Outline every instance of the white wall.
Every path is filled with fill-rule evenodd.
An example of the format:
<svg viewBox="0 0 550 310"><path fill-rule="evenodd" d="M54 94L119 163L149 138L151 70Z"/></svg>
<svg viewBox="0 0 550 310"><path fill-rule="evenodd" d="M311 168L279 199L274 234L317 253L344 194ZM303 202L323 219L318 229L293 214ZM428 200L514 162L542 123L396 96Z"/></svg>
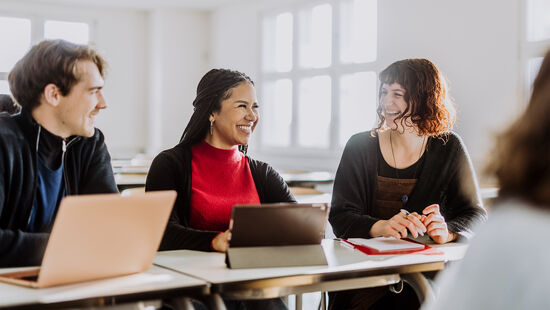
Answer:
<svg viewBox="0 0 550 310"><path fill-rule="evenodd" d="M158 9L150 11L149 21L151 33L151 40L149 46L151 50L151 55L149 62L152 69L152 73L149 79L149 121L150 127L148 151L152 156L164 149L171 147L177 144L186 125L193 111L192 103L196 94L196 87L203 74L208 70L209 30L209 14L204 12L182 9Z"/></svg>
<svg viewBox="0 0 550 310"><path fill-rule="evenodd" d="M379 0L379 58L382 65L380 69L399 59L421 57L434 61L450 80L451 94L455 99L458 109L458 120L455 128L465 140L478 171L480 171L491 144L493 131L507 122L522 107L520 95L519 31L520 27L519 0L502 1L498 0L466 0L462 1L438 0ZM258 76L259 53L258 14L278 4L264 2L251 2L228 6L215 10L212 15L212 64L242 70L254 76ZM321 169L335 169L339 159L329 158L297 163L258 152L257 156L273 163L279 168L310 167L314 165Z"/></svg>

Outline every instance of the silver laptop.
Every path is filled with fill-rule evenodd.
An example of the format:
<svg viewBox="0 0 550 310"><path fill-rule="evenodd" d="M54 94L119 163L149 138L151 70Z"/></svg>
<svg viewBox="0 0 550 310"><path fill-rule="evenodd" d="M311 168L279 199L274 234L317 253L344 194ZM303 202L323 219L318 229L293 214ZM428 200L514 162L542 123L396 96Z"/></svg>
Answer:
<svg viewBox="0 0 550 310"><path fill-rule="evenodd" d="M38 268L17 272L1 274L0 281L36 288L48 287L58 285L143 272L149 269L155 256L176 198L176 191L158 191L124 196L113 194L69 196L62 199L45 252L42 265Z"/></svg>

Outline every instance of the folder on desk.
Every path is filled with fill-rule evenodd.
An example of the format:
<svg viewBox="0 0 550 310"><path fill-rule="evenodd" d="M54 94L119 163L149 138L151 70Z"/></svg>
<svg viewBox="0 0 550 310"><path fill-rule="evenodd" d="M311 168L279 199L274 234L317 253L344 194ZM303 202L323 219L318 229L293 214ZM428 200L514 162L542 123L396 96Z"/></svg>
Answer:
<svg viewBox="0 0 550 310"><path fill-rule="evenodd" d="M229 268L253 268L276 267L322 265L328 265L321 244L324 235L329 209L328 204L273 204L233 206L230 228L232 235L229 248L226 254L226 263Z"/></svg>

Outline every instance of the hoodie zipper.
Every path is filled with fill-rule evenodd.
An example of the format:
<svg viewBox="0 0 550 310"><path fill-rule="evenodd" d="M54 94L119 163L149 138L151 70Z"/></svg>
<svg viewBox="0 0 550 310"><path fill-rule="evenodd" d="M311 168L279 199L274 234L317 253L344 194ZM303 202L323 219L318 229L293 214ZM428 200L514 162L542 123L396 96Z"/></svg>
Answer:
<svg viewBox="0 0 550 310"><path fill-rule="evenodd" d="M39 143L41 131L41 127L42 126L38 125L38 133L36 138L35 155L35 167L38 167L38 155ZM34 215L36 211L34 207L34 201L36 198L36 187L34 187L32 197L33 197L33 201L31 206L31 210L27 221L27 228L30 224L31 220ZM37 173L36 171L35 176L34 184L38 184L38 171Z"/></svg>
<svg viewBox="0 0 550 310"><path fill-rule="evenodd" d="M66 152L69 146L79 138L75 137L70 140L71 141L66 142L65 139L62 142L62 160L61 164L62 166L63 178L65 185L65 192L66 196L68 196L73 192L71 192L66 171L65 163L66 159Z"/></svg>
<svg viewBox="0 0 550 310"><path fill-rule="evenodd" d="M79 138L75 137L68 142L66 142L64 138L62 141L62 163L61 161L62 169L63 179L65 187L65 192L67 196L71 194L70 185L69 187L68 179L65 166L65 161L67 148ZM37 160L39 144L41 130L41 126L39 124L38 129L38 136L37 134L35 153L36 154L35 163L36 167L38 165ZM31 210L30 215L27 221L27 225L29 225L33 215L36 211L34 207L34 201ZM38 172L35 175L35 185L38 181ZM36 194L36 190L34 190L33 196L34 198Z"/></svg>

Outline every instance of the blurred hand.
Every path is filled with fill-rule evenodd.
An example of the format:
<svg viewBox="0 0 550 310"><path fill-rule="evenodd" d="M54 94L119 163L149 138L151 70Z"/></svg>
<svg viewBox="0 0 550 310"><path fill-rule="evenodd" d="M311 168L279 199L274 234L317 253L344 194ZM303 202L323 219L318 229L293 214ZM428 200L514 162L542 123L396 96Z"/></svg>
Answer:
<svg viewBox="0 0 550 310"><path fill-rule="evenodd" d="M428 234L436 243L441 244L449 242L455 240L455 235L448 231L447 225L443 216L441 215L439 205L437 204L432 204L424 209L422 212L424 216L422 221L426 228Z"/></svg>
<svg viewBox="0 0 550 310"><path fill-rule="evenodd" d="M399 239L407 237L409 231L415 239L418 236L417 228L423 232L426 232L426 227L419 219L420 216L417 214L413 216L413 214L409 215L399 212L388 220L379 220L371 227L370 234L373 237L393 237Z"/></svg>
<svg viewBox="0 0 550 310"><path fill-rule="evenodd" d="M229 246L229 242L231 239L231 233L228 229L224 232L219 234L212 240L211 245L214 250L220 252L225 253L227 250Z"/></svg>

